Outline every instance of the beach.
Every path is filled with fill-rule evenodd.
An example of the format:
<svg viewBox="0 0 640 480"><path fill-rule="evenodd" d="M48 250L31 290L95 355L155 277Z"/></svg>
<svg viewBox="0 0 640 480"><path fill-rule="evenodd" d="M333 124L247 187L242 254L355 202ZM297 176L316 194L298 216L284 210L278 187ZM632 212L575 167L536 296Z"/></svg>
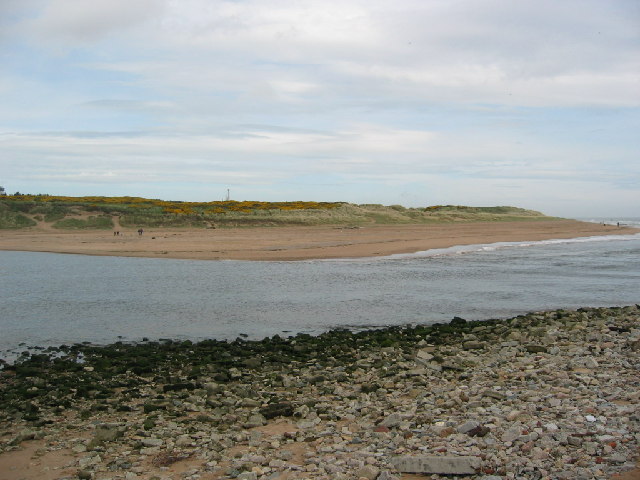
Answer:
<svg viewBox="0 0 640 480"><path fill-rule="evenodd" d="M102 347L80 344L52 349L0 371L0 479L193 480L321 480L404 480L462 478L483 480L634 479L639 445L639 395L637 369L640 358L640 306L535 312L509 319L473 323L457 317L446 324L380 329L355 333L342 329L315 336L275 337L261 341L145 342L136 345L116 344Z"/></svg>
<svg viewBox="0 0 640 480"><path fill-rule="evenodd" d="M102 230L81 231L59 230L48 227L0 231L0 250L46 252L74 254L209 260L240 260L281 261L338 258L378 257L465 245L528 241L639 233L638 229L569 220L510 221L487 222L381 225L355 227L333 226L315 226L197 229L147 229L140 235L136 230L116 227L120 234Z"/></svg>
<svg viewBox="0 0 640 480"><path fill-rule="evenodd" d="M64 323L75 323L74 342L31 348L14 362L0 363L0 480L73 479L112 480L321 480L405 480L463 478L478 480L544 480L586 478L606 480L638 479L639 428L640 306L550 310L485 321L448 316L447 322L352 330L343 327L317 334L274 335L258 340L246 338L194 341L179 339L124 341L98 346L85 341L77 329L88 320L81 314L64 316ZM566 220L349 227L295 227L195 230L177 229L106 231L61 231L43 228L0 232L0 249L104 256L215 260L294 260L379 257L455 246L635 234L637 229ZM183 262L56 256L57 260L116 262L117 278L136 293L139 283L128 283L124 263L161 263L170 283L182 278L176 264L191 268L189 279L203 278L204 293L190 283L185 292L196 290L194 304L202 305L213 288L219 303L222 289L211 278L236 279L226 269L299 267L290 263L219 263L211 274ZM105 278L112 271L99 266L100 295L72 288L82 305L115 295ZM354 272L333 277L340 262L316 262L305 267L328 265L327 279L346 285L373 267L358 263ZM462 280L475 272L485 282L491 272L481 270L482 260L464 256L464 264L480 263L452 281L462 288L459 298L470 296ZM563 282L575 281L567 257L554 256L551 263L561 263ZM242 295L234 309L246 304L242 297L260 296L246 285L264 283L237 280ZM605 257L602 262L618 278L630 274ZM513 264L535 278L534 263L520 259ZM487 300L504 303L494 283ZM313 269L313 283L321 290L325 276ZM31 304L43 294L24 288L25 296ZM47 261L47 276L67 264ZM59 275L56 284L66 291L70 279ZM154 266L149 273L154 289L160 288ZM598 290L604 276L585 284ZM81 282L93 281L82 267ZM33 263L33 273L43 270L40 263ZM353 315L345 315L340 322L353 322ZM195 319L180 309L188 324ZM482 258L506 258L504 252ZM55 307L46 301L48 317ZM428 271L433 274L438 268L430 262ZM269 269L263 278L278 277ZM611 242L586 242L587 247ZM379 298L388 290L376 288ZM508 275L509 283L520 277Z"/></svg>

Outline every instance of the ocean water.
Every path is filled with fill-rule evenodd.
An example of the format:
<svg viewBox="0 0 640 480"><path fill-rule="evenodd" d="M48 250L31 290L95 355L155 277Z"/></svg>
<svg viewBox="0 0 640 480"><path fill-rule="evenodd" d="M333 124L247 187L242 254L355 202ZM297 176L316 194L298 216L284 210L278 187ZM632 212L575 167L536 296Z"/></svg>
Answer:
<svg viewBox="0 0 640 480"><path fill-rule="evenodd" d="M234 339L241 334L253 340L277 334L285 336L303 332L312 334L340 327L358 329L392 325L442 322L458 316L472 320L509 317L537 310L594 306L618 306L640 303L640 234L633 235L467 246L379 258L280 262L204 261L108 257L0 251L0 358L10 359L29 346L48 346L81 342L106 343L147 339Z"/></svg>

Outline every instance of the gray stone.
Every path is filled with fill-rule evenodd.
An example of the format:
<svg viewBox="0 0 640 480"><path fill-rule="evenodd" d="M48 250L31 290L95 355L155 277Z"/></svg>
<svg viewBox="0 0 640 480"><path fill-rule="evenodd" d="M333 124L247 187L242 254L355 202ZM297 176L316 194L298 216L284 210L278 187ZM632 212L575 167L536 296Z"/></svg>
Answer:
<svg viewBox="0 0 640 480"><path fill-rule="evenodd" d="M450 456L399 456L391 459L391 463L401 473L445 474L455 474L460 475L475 474L482 464L480 458L472 456L460 456L456 457Z"/></svg>
<svg viewBox="0 0 640 480"><path fill-rule="evenodd" d="M105 443L114 441L122 436L126 428L116 424L100 424L96 426L95 433L93 439L89 443L88 448L92 449Z"/></svg>
<svg viewBox="0 0 640 480"><path fill-rule="evenodd" d="M400 415L396 413L393 413L388 416L381 422L380 423L381 426L389 427L390 428L398 426L401 423L402 419L401 415Z"/></svg>
<svg viewBox="0 0 640 480"><path fill-rule="evenodd" d="M244 427L247 428L253 428L265 425L267 423L265 418L263 415L259 414L252 414L248 419L246 423L245 421Z"/></svg>
<svg viewBox="0 0 640 480"><path fill-rule="evenodd" d="M570 445L578 447L582 444L582 440L580 438L572 436L569 436L567 439L567 443Z"/></svg>
<svg viewBox="0 0 640 480"><path fill-rule="evenodd" d="M480 426L479 422L471 420L457 427L457 429L458 433L462 433L465 434L471 431Z"/></svg>
<svg viewBox="0 0 640 480"><path fill-rule="evenodd" d="M401 480L396 476L390 473L390 472L386 470L381 472L380 473L376 480Z"/></svg>
<svg viewBox="0 0 640 480"><path fill-rule="evenodd" d="M425 364L431 361L434 357L431 352L421 349L423 350L419 350L416 354L416 361Z"/></svg>
<svg viewBox="0 0 640 480"><path fill-rule="evenodd" d="M484 342L474 341L467 341L463 343L463 348L466 350L476 350L483 349L487 346Z"/></svg>
<svg viewBox="0 0 640 480"><path fill-rule="evenodd" d="M141 442L144 446L149 447L154 447L159 446L163 444L163 440L159 438L143 438Z"/></svg>
<svg viewBox="0 0 640 480"><path fill-rule="evenodd" d="M607 458L608 461L612 463L625 463L627 459L624 455L618 454L613 454Z"/></svg>
<svg viewBox="0 0 640 480"><path fill-rule="evenodd" d="M519 427L513 427L508 430L504 432L501 438L502 441L506 443L507 442L512 442L519 438L521 434L521 428Z"/></svg>
<svg viewBox="0 0 640 480"><path fill-rule="evenodd" d="M254 472L244 472L239 474L236 478L239 480L257 480L257 474Z"/></svg>
<svg viewBox="0 0 640 480"><path fill-rule="evenodd" d="M357 476L360 478L365 478L368 480L375 480L378 478L380 471L377 467L371 465L367 465L357 470Z"/></svg>

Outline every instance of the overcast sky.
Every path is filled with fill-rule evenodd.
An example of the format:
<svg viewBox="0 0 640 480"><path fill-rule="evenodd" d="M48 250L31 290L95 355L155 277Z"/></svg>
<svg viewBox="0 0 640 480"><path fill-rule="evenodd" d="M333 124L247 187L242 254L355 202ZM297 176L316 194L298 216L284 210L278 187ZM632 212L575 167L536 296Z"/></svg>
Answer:
<svg viewBox="0 0 640 480"><path fill-rule="evenodd" d="M437 204L514 205L568 217L640 216L640 3L636 0L229 0L0 0L0 185L13 192L65 195L132 195L173 200L207 201L223 199L230 188L231 199L278 201L308 200L424 206Z"/></svg>

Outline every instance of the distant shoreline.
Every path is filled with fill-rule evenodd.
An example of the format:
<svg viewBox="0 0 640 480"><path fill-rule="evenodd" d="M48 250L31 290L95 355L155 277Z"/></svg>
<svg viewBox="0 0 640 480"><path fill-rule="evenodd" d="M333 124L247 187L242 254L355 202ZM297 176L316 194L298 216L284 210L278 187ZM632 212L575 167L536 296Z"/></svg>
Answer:
<svg viewBox="0 0 640 480"><path fill-rule="evenodd" d="M408 224L396 225L374 225L359 227L346 227L341 225L281 227L259 227L212 229L164 228L148 228L140 236L136 229L120 229L120 236L109 230L92 230L84 231L45 229L0 230L0 250L41 252L109 256L212 260L288 261L301 260L376 257L412 253L448 247L503 242L534 241L608 235L623 235L640 233L640 229L621 226L607 225L571 220L537 220L533 221L519 221L442 223L423 225Z"/></svg>

